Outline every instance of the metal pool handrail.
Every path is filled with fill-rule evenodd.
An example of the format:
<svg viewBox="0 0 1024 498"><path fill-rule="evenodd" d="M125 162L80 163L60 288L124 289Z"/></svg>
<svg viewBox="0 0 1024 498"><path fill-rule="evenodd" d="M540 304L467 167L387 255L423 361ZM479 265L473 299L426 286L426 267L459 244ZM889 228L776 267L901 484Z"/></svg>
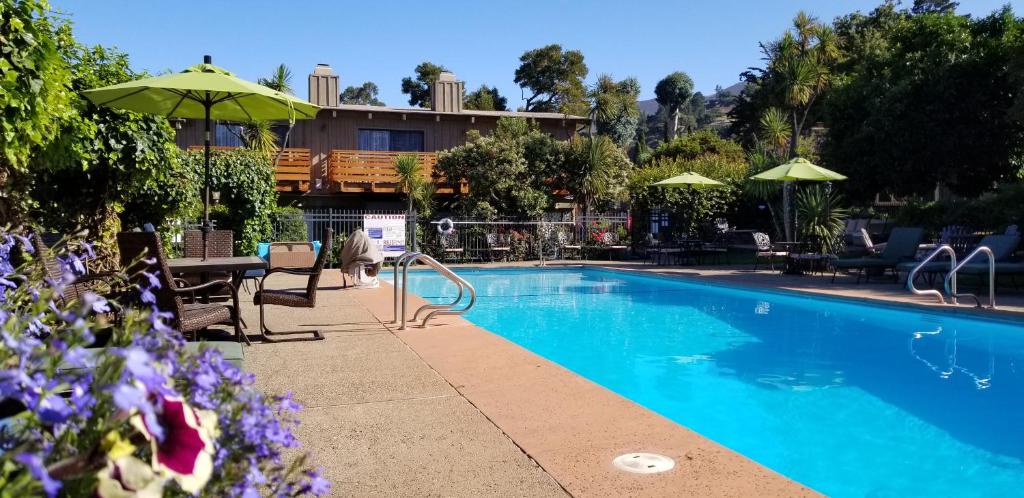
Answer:
<svg viewBox="0 0 1024 498"><path fill-rule="evenodd" d="M952 302L956 304L956 299L960 296L965 296L973 298L976 302L977 307L982 307L981 302L977 295L970 293L957 294L956 273L973 258L982 253L986 255L988 260L989 273L988 277L989 287L989 309L995 309L995 264L994 255L990 248L986 246L979 246L952 269L945 279L944 286L947 292L950 293Z"/></svg>
<svg viewBox="0 0 1024 498"><path fill-rule="evenodd" d="M933 289L928 289L922 290L915 287L914 282L917 275L922 268L942 252L948 253L950 257L950 269L956 268L956 254L950 245L944 244L939 246L935 249L910 272L907 281L907 287L914 295L930 295L935 296L940 304L945 304L945 299L940 291ZM956 280L955 271L951 271L952 281L954 292L951 296L951 302L956 304L956 296L955 292L956 286Z"/></svg>
<svg viewBox="0 0 1024 498"><path fill-rule="evenodd" d="M420 312L427 310L433 310L424 317L420 326L425 327L428 321L436 315L459 315L471 309L477 299L475 289L470 283L430 256L419 252L407 252L398 257L395 261L394 274L394 318L393 323L401 323L399 330L404 330L406 326L408 291L408 266L414 262L422 262L457 285L458 294L455 300L447 304L431 304L423 305L415 311L412 321L416 321ZM468 290L470 301L466 306L460 309L454 309ZM400 265L403 269L400 280L398 269ZM399 294L401 294L401 306L399 306Z"/></svg>

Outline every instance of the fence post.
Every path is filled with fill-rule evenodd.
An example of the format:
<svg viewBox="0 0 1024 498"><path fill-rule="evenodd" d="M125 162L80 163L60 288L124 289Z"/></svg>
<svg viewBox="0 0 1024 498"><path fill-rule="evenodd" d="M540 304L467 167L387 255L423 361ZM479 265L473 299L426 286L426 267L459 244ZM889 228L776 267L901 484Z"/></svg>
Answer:
<svg viewBox="0 0 1024 498"><path fill-rule="evenodd" d="M413 253L417 251L417 234L416 232L418 224L418 211L415 208L408 214L407 219L407 245ZM410 236L411 238L411 244L408 243Z"/></svg>

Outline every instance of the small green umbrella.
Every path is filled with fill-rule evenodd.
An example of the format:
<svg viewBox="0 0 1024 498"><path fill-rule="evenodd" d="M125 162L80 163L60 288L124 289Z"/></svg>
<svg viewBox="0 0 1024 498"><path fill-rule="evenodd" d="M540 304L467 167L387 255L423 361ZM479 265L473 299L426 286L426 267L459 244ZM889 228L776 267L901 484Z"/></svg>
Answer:
<svg viewBox="0 0 1024 498"><path fill-rule="evenodd" d="M804 158L796 157L783 164L750 177L751 179L758 180L787 182L794 181L821 181L825 182L847 180L846 176L814 164ZM785 183L783 189L788 188ZM788 212L788 203L785 207ZM794 220L794 228L796 225L796 220Z"/></svg>
<svg viewBox="0 0 1024 498"><path fill-rule="evenodd" d="M783 164L752 176L751 179L759 180L782 181L834 181L847 179L847 177L841 174L813 164L805 159L797 157Z"/></svg>
<svg viewBox="0 0 1024 498"><path fill-rule="evenodd" d="M203 221L204 259L206 254L207 235L211 227L209 220L210 176L210 124L213 119L238 122L288 120L291 125L297 119L313 119L320 107L303 100L236 77L229 72L212 64L212 58L205 55L203 64L197 64L177 73L131 81L115 85L84 91L83 95L96 105L170 117L205 120L204 153L204 210Z"/></svg>
<svg viewBox="0 0 1024 498"><path fill-rule="evenodd" d="M725 184L716 180L708 178L699 174L692 172L685 172L685 173L654 183L654 185L661 186L687 188L704 188L725 186Z"/></svg>

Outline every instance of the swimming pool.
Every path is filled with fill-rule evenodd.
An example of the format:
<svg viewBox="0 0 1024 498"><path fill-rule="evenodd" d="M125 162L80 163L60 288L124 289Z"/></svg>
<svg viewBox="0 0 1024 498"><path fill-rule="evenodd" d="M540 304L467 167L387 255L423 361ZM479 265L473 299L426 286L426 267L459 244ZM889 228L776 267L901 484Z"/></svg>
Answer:
<svg viewBox="0 0 1024 498"><path fill-rule="evenodd" d="M710 285L596 269L458 270L478 290L479 302L465 318L805 485L832 496L1017 496L1024 491L1024 327L1011 322L981 320L959 315L920 312L909 308L873 306L766 291ZM456 288L434 272L410 272L410 290L432 301L452 300Z"/></svg>

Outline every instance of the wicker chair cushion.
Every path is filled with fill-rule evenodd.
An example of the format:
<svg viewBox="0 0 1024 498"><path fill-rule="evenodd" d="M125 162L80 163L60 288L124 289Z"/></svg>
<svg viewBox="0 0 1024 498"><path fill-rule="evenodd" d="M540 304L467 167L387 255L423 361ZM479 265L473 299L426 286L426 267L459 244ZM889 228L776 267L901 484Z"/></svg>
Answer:
<svg viewBox="0 0 1024 498"><path fill-rule="evenodd" d="M194 304L185 304L181 320L180 330L183 332L191 332L201 330L212 325L223 324L233 324L233 315L231 306L220 303L196 303Z"/></svg>
<svg viewBox="0 0 1024 498"><path fill-rule="evenodd" d="M311 299L307 297L307 293L298 291L274 290L265 290L254 294L254 304L279 305L291 307L306 307L311 308L315 307L315 298Z"/></svg>

